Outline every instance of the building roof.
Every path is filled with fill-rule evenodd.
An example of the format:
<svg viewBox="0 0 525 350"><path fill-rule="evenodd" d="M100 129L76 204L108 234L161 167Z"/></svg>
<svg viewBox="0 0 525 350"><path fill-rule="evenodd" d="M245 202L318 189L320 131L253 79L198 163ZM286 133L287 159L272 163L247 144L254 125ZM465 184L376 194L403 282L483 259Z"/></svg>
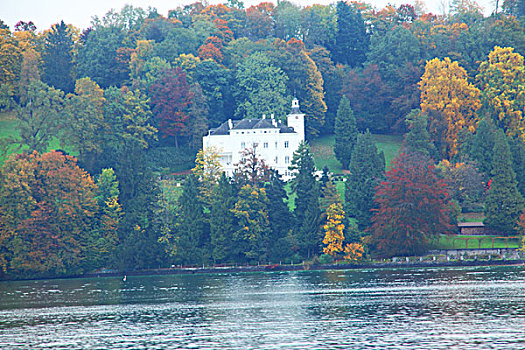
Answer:
<svg viewBox="0 0 525 350"><path fill-rule="evenodd" d="M229 120L225 122L218 127L209 131L209 135L228 135L230 132L230 130L242 130L265 129L279 129L279 133L294 133L295 131L293 127L289 127L284 124L279 120L262 118L263 119L257 119Z"/></svg>
<svg viewBox="0 0 525 350"><path fill-rule="evenodd" d="M482 227L486 226L482 223L484 222L461 222L463 223L458 223L458 227L462 228L463 227Z"/></svg>

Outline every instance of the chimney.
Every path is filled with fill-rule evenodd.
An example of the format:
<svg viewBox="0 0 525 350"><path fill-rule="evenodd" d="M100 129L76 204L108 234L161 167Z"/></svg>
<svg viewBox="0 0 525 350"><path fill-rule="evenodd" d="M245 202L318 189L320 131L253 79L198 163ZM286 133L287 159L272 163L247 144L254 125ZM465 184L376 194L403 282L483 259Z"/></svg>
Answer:
<svg viewBox="0 0 525 350"><path fill-rule="evenodd" d="M271 119L274 119L274 113L271 114Z"/></svg>
<svg viewBox="0 0 525 350"><path fill-rule="evenodd" d="M263 114L262 117L262 119L266 119L266 114Z"/></svg>
<svg viewBox="0 0 525 350"><path fill-rule="evenodd" d="M228 126L230 130L233 128L233 124L231 119L228 119Z"/></svg>

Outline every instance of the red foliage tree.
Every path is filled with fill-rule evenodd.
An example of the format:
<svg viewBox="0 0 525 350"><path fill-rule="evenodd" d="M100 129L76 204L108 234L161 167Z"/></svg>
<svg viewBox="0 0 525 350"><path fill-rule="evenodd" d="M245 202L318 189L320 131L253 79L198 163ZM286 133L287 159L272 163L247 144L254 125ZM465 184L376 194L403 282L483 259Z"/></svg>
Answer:
<svg viewBox="0 0 525 350"><path fill-rule="evenodd" d="M193 94L190 90L190 86L187 81L185 72L180 68L170 69L164 71L160 79L150 87L152 102L154 106L153 111L158 121L159 129L164 137L173 137L175 141L175 146L178 147L178 139L185 133L188 123L190 108L193 102Z"/></svg>
<svg viewBox="0 0 525 350"><path fill-rule="evenodd" d="M274 12L275 8L273 4L269 2L263 2L258 5L249 7L246 11L246 30L249 38L254 40L266 38L272 34L274 27L275 20L274 17Z"/></svg>
<svg viewBox="0 0 525 350"><path fill-rule="evenodd" d="M442 233L448 233L453 228L450 224L451 210L449 203L449 197L445 182L439 178L438 174L430 160L418 153L401 154L394 159L391 170L386 173L386 179L377 188L375 199L379 207L372 219L371 235L368 243L377 256L384 257L417 255L424 252L432 238Z"/></svg>

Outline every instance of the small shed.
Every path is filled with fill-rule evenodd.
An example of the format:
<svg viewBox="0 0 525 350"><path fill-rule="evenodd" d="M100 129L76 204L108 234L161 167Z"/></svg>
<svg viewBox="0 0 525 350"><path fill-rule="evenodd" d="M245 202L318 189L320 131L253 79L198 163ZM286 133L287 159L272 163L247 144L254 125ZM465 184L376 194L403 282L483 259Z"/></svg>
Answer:
<svg viewBox="0 0 525 350"><path fill-rule="evenodd" d="M460 230L460 234L465 235L490 235L493 233L482 223L484 222L461 222L463 223L458 223L458 226Z"/></svg>

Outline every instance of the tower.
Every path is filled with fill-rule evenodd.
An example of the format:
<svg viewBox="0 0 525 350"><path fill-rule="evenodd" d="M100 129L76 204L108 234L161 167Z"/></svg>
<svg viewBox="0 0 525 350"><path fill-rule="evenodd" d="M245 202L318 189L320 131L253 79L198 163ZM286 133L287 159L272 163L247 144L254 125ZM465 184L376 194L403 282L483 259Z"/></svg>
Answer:
<svg viewBox="0 0 525 350"><path fill-rule="evenodd" d="M294 97L292 101L291 111L287 116L287 123L288 127L292 127L296 133L297 132L300 136L300 139L303 140L305 139L305 122L304 118L305 114L300 111L299 104L299 100Z"/></svg>

